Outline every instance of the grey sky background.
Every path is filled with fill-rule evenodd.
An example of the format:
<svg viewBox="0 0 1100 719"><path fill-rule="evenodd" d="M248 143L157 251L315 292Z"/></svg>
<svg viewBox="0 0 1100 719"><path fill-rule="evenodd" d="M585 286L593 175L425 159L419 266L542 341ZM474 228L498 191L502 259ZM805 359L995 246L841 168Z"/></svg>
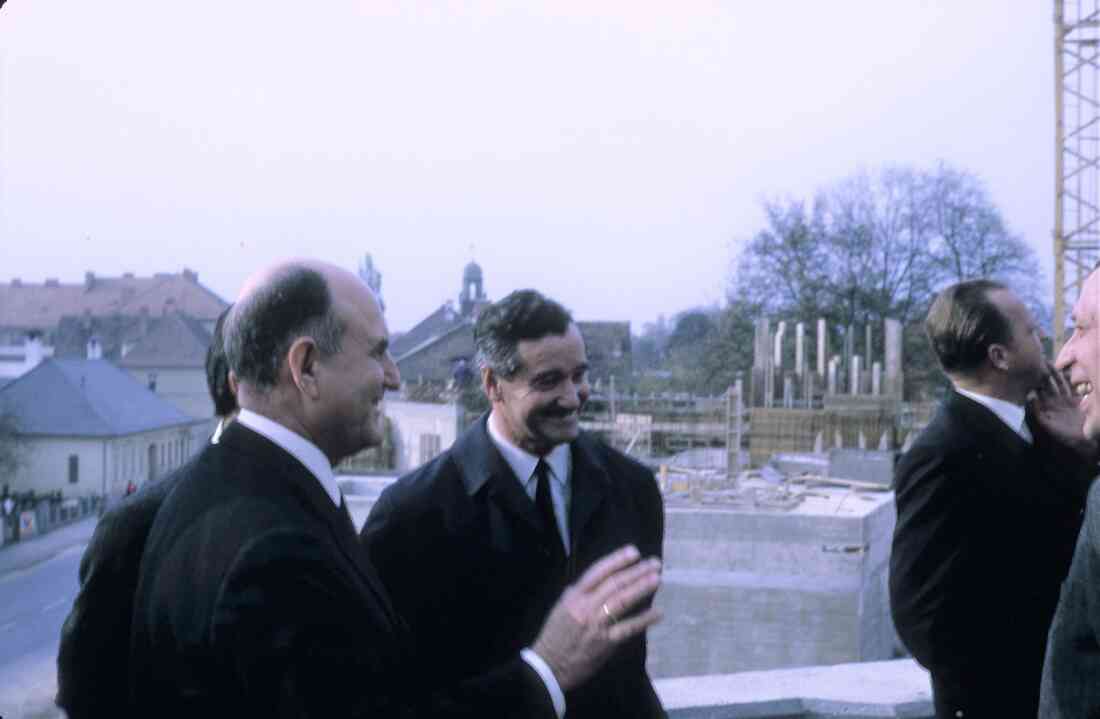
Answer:
<svg viewBox="0 0 1100 719"><path fill-rule="evenodd" d="M368 250L381 270L391 330L404 330L458 291L462 266L473 257L483 266L490 298L531 285L565 302L579 319L630 319L636 333L646 320L722 299L736 245L763 227L762 199L802 196L854 172L895 164L933 165L941 160L980 176L1014 230L1032 244L1049 284L1054 181L1052 4L1047 0L817 0L702 2L349 2L86 0L8 0L0 13L0 279L81 281L87 269L102 275L195 269L206 286L231 299L249 271L288 254L321 257L353 268Z"/></svg>

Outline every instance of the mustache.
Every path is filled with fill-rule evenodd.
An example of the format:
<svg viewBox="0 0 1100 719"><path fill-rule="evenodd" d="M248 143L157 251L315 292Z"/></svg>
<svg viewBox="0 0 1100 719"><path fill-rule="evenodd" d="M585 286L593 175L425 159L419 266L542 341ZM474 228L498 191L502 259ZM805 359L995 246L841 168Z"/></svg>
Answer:
<svg viewBox="0 0 1100 719"><path fill-rule="evenodd" d="M557 418L563 418L579 412L583 406L583 402L581 405L575 408L567 408L554 405L546 408L543 413L545 416Z"/></svg>

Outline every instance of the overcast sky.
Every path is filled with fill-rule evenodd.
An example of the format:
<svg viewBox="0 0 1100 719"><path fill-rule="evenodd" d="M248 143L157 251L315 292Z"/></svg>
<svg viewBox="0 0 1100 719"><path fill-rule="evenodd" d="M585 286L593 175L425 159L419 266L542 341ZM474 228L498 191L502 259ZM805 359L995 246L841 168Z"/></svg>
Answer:
<svg viewBox="0 0 1100 719"><path fill-rule="evenodd" d="M490 298L531 285L565 302L579 319L630 319L636 333L646 320L722 299L736 245L761 229L763 198L800 197L854 172L894 163L930 166L941 160L980 176L1012 227L1036 248L1045 277L1050 278L1053 213L1053 26L1050 0L816 0L700 2L350 2L88 0L7 0L0 16L0 279L81 281L87 269L103 276L194 268L205 285L230 299L250 271L274 259L296 254L321 257L353 268L368 250L381 270L391 330L406 329L459 290L462 266L473 257L482 265Z"/></svg>

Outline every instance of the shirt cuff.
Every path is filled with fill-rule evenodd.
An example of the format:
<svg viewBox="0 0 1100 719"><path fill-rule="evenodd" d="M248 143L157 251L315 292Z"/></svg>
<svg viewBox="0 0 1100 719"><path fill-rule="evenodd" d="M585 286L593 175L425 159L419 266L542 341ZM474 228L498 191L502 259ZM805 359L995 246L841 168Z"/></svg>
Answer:
<svg viewBox="0 0 1100 719"><path fill-rule="evenodd" d="M550 667L539 655L528 647L520 651L521 658L529 664L540 677L550 696L558 719L563 719L566 707L564 695Z"/></svg>

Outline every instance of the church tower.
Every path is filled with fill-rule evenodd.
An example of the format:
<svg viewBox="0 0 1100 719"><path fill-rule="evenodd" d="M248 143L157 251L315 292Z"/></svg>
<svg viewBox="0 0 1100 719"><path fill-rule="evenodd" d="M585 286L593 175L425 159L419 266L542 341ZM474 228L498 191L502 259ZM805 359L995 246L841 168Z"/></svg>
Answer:
<svg viewBox="0 0 1100 719"><path fill-rule="evenodd" d="M466 265L463 272L462 287L460 295L460 307L461 315L466 318L472 318L480 307L487 302L483 284L483 275L481 267L476 262L472 261Z"/></svg>

